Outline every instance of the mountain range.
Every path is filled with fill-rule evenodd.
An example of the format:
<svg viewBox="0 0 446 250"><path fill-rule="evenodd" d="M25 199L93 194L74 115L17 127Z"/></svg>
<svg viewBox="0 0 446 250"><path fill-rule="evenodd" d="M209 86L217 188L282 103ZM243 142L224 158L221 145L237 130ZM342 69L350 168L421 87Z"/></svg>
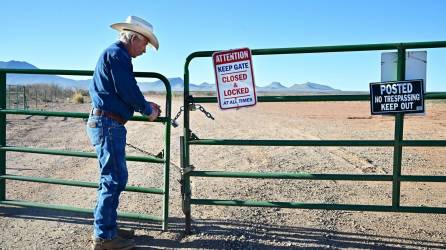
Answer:
<svg viewBox="0 0 446 250"><path fill-rule="evenodd" d="M8 74L7 79L7 84L12 85L51 84L55 84L63 88L80 89L87 89L91 79L83 80L76 80L54 75L13 74ZM260 92L295 93L303 92L310 93L328 93L341 92L341 90L335 89L329 86L310 82L308 82L301 84L295 84L289 87L284 86L279 82L273 82L265 87L256 86L256 91ZM13 61L4 62L0 61L0 68L19 69L38 69L37 67L27 62L11 60ZM165 91L164 83L160 80L152 82L137 82L142 92L151 91ZM216 85L210 83L205 82L198 84L190 83L189 91L216 91ZM183 91L184 84L183 78L177 77L175 78L168 78L171 85L172 91Z"/></svg>

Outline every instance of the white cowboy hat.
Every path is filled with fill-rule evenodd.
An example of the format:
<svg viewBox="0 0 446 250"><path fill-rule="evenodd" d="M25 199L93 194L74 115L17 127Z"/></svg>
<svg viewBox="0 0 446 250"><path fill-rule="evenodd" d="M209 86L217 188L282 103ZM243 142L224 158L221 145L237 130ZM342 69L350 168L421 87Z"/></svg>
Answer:
<svg viewBox="0 0 446 250"><path fill-rule="evenodd" d="M154 34L153 31L153 26L148 22L141 18L134 16L128 16L125 22L121 23L116 23L111 25L112 28L119 31L130 30L138 33L144 36L148 39L150 44L151 44L157 51L159 47L159 43L158 40Z"/></svg>

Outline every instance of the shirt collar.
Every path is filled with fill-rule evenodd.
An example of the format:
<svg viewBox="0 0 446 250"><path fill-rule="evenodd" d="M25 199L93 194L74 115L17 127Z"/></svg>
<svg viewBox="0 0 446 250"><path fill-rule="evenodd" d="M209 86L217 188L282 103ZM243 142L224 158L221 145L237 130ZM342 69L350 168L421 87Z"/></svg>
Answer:
<svg viewBox="0 0 446 250"><path fill-rule="evenodd" d="M125 51L125 54L131 59L132 59L125 45L122 41L118 41L114 44L120 48L124 50L122 51Z"/></svg>

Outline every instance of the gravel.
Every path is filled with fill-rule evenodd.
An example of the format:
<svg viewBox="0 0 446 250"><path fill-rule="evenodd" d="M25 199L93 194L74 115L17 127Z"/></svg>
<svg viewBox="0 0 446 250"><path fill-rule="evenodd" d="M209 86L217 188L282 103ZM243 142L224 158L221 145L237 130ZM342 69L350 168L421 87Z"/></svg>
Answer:
<svg viewBox="0 0 446 250"><path fill-rule="evenodd" d="M137 249L254 249L339 248L362 249L446 249L446 216L442 214L422 214L271 208L209 206L192 206L192 234L185 236L178 171L172 166L170 177L171 186L169 231L163 233L158 223L119 219L120 227L135 229ZM222 112L213 103L203 105L217 120L209 120L199 111L191 112L191 129L199 138L234 139L309 139L313 140L368 139L393 139L394 120L390 116L370 116L369 104L365 102L338 102L334 103L260 103L256 107ZM392 174L393 149L382 147L279 147L191 146L191 162L197 170L264 172L291 172L369 174ZM192 198L303 202L309 203L374 204L391 205L392 186L390 182L325 181L215 178L192 177ZM92 215L76 213L0 205L0 249L84 249L89 247L92 230ZM8 115L7 140L9 145L93 152L85 133L82 119ZM16 153L7 152L7 174L13 174L97 182L96 159ZM92 208L96 198L95 189L52 185L7 180L7 198ZM407 117L405 121L405 139L446 139L446 103L428 102L426 115L422 117ZM446 175L446 148L403 148L403 174ZM446 207L446 183L403 183L401 193L401 205ZM164 142L161 124L128 122L128 142L153 153L158 153L163 147ZM162 165L129 162L129 185L162 187ZM132 193L123 193L119 210L160 215L162 206L160 196ZM171 145L172 161L179 166L179 138L182 128L172 129ZM65 104L58 108L65 111L87 112L90 105ZM176 115L182 100L175 97L172 112ZM141 154L131 149L127 149L129 155ZM155 102L165 102L159 97L154 97Z"/></svg>

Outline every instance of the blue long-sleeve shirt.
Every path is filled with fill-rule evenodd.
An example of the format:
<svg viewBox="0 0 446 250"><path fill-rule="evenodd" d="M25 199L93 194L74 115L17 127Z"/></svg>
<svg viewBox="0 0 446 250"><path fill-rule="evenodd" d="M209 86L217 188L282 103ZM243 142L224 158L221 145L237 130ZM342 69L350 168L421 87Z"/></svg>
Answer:
<svg viewBox="0 0 446 250"><path fill-rule="evenodd" d="M117 114L126 120L130 119L135 111L139 112L144 115L150 115L152 111L150 104L145 99L138 86L133 73L133 67L130 56L123 43L118 41L113 44L102 53L98 61L94 72L93 79L89 86L89 91L92 101L93 108L97 108Z"/></svg>

